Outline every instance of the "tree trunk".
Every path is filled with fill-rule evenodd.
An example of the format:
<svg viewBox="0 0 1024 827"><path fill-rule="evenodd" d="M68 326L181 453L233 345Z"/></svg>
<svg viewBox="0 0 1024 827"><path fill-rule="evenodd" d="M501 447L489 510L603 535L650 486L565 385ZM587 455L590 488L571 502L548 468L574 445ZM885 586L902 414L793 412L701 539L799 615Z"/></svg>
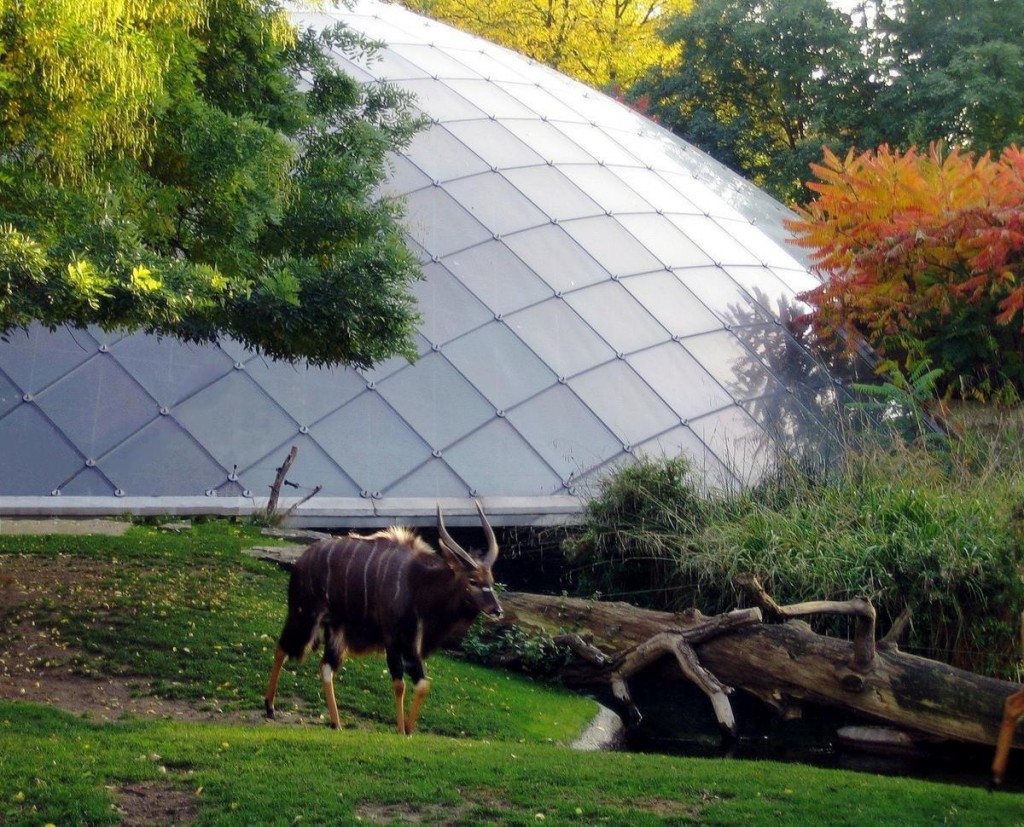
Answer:
<svg viewBox="0 0 1024 827"><path fill-rule="evenodd" d="M1018 685L960 670L942 663L903 653L888 637L874 646L872 608L869 640L852 642L818 635L804 622L760 623L749 619L690 643L698 664L727 693L733 688L744 690L779 710L808 703L839 708L916 733L953 741L995 745L1006 698L1018 689ZM554 637L572 648L576 657L560 674L568 686L580 689L611 689L628 713L631 700L614 691L617 681L628 681L631 658L657 640L662 654L674 654L671 646L664 645L665 637L682 636L736 612L709 619L694 610L678 614L640 609L627 604L508 592L502 598L507 623ZM835 610L847 615L861 610L848 604L802 604L797 607L772 607L783 615ZM663 672L677 680L692 680L685 667ZM654 664L652 658L640 655L641 669ZM720 713L719 723L728 728Z"/></svg>

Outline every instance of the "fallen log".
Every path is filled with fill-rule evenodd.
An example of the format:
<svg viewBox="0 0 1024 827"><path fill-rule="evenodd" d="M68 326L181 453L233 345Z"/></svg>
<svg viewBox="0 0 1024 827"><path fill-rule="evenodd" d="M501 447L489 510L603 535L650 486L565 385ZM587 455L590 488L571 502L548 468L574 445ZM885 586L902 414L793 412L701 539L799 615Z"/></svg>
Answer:
<svg viewBox="0 0 1024 827"><path fill-rule="evenodd" d="M912 732L951 741L989 745L996 744L1006 698L1019 688L1016 684L957 669L942 663L901 652L890 635L876 646L873 636L873 611L850 604L813 603L763 613L784 622L770 623L745 622L689 642L699 667L720 687L744 690L780 712L809 703L841 709ZM695 610L679 613L645 610L626 604L512 592L501 597L506 613L503 623L559 640L573 651L573 659L559 674L571 688L596 691L611 689L626 716L635 715L631 699L620 690L632 666L649 667L655 661L643 651L654 640L658 660L672 654L671 636L683 637L716 621ZM809 611L837 611L858 616L858 635L854 642L815 634L805 622L785 619ZM677 680L691 680L690 671L681 664L662 673ZM716 705L719 723L728 729ZM1014 746L1024 746L1019 735Z"/></svg>

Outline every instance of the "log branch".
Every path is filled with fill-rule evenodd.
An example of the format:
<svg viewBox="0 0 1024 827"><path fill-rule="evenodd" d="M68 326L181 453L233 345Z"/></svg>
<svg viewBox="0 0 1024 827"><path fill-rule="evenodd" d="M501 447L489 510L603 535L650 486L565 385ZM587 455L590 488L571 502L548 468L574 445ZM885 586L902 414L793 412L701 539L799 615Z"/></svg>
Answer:
<svg viewBox="0 0 1024 827"><path fill-rule="evenodd" d="M757 606L761 607L767 616L781 620L819 614L829 614L855 617L854 655L848 666L856 672L865 673L873 667L876 653L875 640L876 611L868 598L856 597L847 601L813 601L781 606L769 595L756 577L745 575L735 579Z"/></svg>
<svg viewBox="0 0 1024 827"><path fill-rule="evenodd" d="M632 698L628 683L628 679L669 654L674 658L683 676L697 686L709 699L720 727L725 735L734 739L737 731L735 717L727 695L734 690L721 682L708 670L703 667L693 646L746 625L762 622L759 608L734 611L723 615L708 617L695 610L689 610L680 616L686 625L668 628L656 634L612 659L577 634L563 635L555 639L565 644L576 654L588 662L601 667L611 667L607 679L613 695L628 718L636 725L642 720L642 715Z"/></svg>

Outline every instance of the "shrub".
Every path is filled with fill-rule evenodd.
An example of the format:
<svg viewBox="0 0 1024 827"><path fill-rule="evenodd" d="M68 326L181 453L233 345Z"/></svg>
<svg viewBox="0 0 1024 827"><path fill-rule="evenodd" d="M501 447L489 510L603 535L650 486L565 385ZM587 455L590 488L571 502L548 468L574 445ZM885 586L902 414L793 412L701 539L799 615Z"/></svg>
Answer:
<svg viewBox="0 0 1024 827"><path fill-rule="evenodd" d="M881 632L909 605L915 621L905 648L961 667L1004 675L1013 669L1020 611L1024 606L1024 477L1018 455L1006 466L1006 453L980 449L968 440L942 452L922 445L852 450L835 471L812 474L788 468L755 489L723 496L702 492L682 460L646 460L608 479L588 507L586 525L565 547L584 589L656 608L678 609L693 605L707 612L728 610L743 599L732 583L738 573L754 573L780 603L868 596L877 607ZM816 627L832 632L844 629L845 621L821 620Z"/></svg>
<svg viewBox="0 0 1024 827"><path fill-rule="evenodd" d="M926 153L913 148L903 153L881 146L876 152L850 153L842 160L826 149L823 163L811 166L818 180L808 185L817 195L789 225L799 245L808 248L827 280L801 296L814 309L805 320L819 339L852 351L864 337L890 364L909 374L918 359L927 358L943 372L943 390L955 394L1020 397L1024 389L1024 326L1024 208L1024 150L1008 146L997 159L932 146Z"/></svg>

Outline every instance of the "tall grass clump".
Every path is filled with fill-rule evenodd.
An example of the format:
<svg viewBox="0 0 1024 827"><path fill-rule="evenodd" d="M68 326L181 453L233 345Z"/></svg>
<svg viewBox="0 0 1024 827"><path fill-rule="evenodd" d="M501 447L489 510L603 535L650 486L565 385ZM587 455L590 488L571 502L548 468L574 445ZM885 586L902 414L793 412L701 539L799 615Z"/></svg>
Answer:
<svg viewBox="0 0 1024 827"><path fill-rule="evenodd" d="M585 527L566 544L582 589L656 608L677 609L692 605L710 613L731 609L744 600L734 585L736 574L755 574L780 603L868 596L877 608L882 632L907 606L913 611L913 625L903 648L962 667L1005 677L1016 674L1019 617L1024 601L1024 462L1013 438L1000 444L967 438L942 446L894 443L850 449L836 468L811 472L786 466L752 489L725 494L707 491L683 459L646 459L609 477L588 505Z"/></svg>

